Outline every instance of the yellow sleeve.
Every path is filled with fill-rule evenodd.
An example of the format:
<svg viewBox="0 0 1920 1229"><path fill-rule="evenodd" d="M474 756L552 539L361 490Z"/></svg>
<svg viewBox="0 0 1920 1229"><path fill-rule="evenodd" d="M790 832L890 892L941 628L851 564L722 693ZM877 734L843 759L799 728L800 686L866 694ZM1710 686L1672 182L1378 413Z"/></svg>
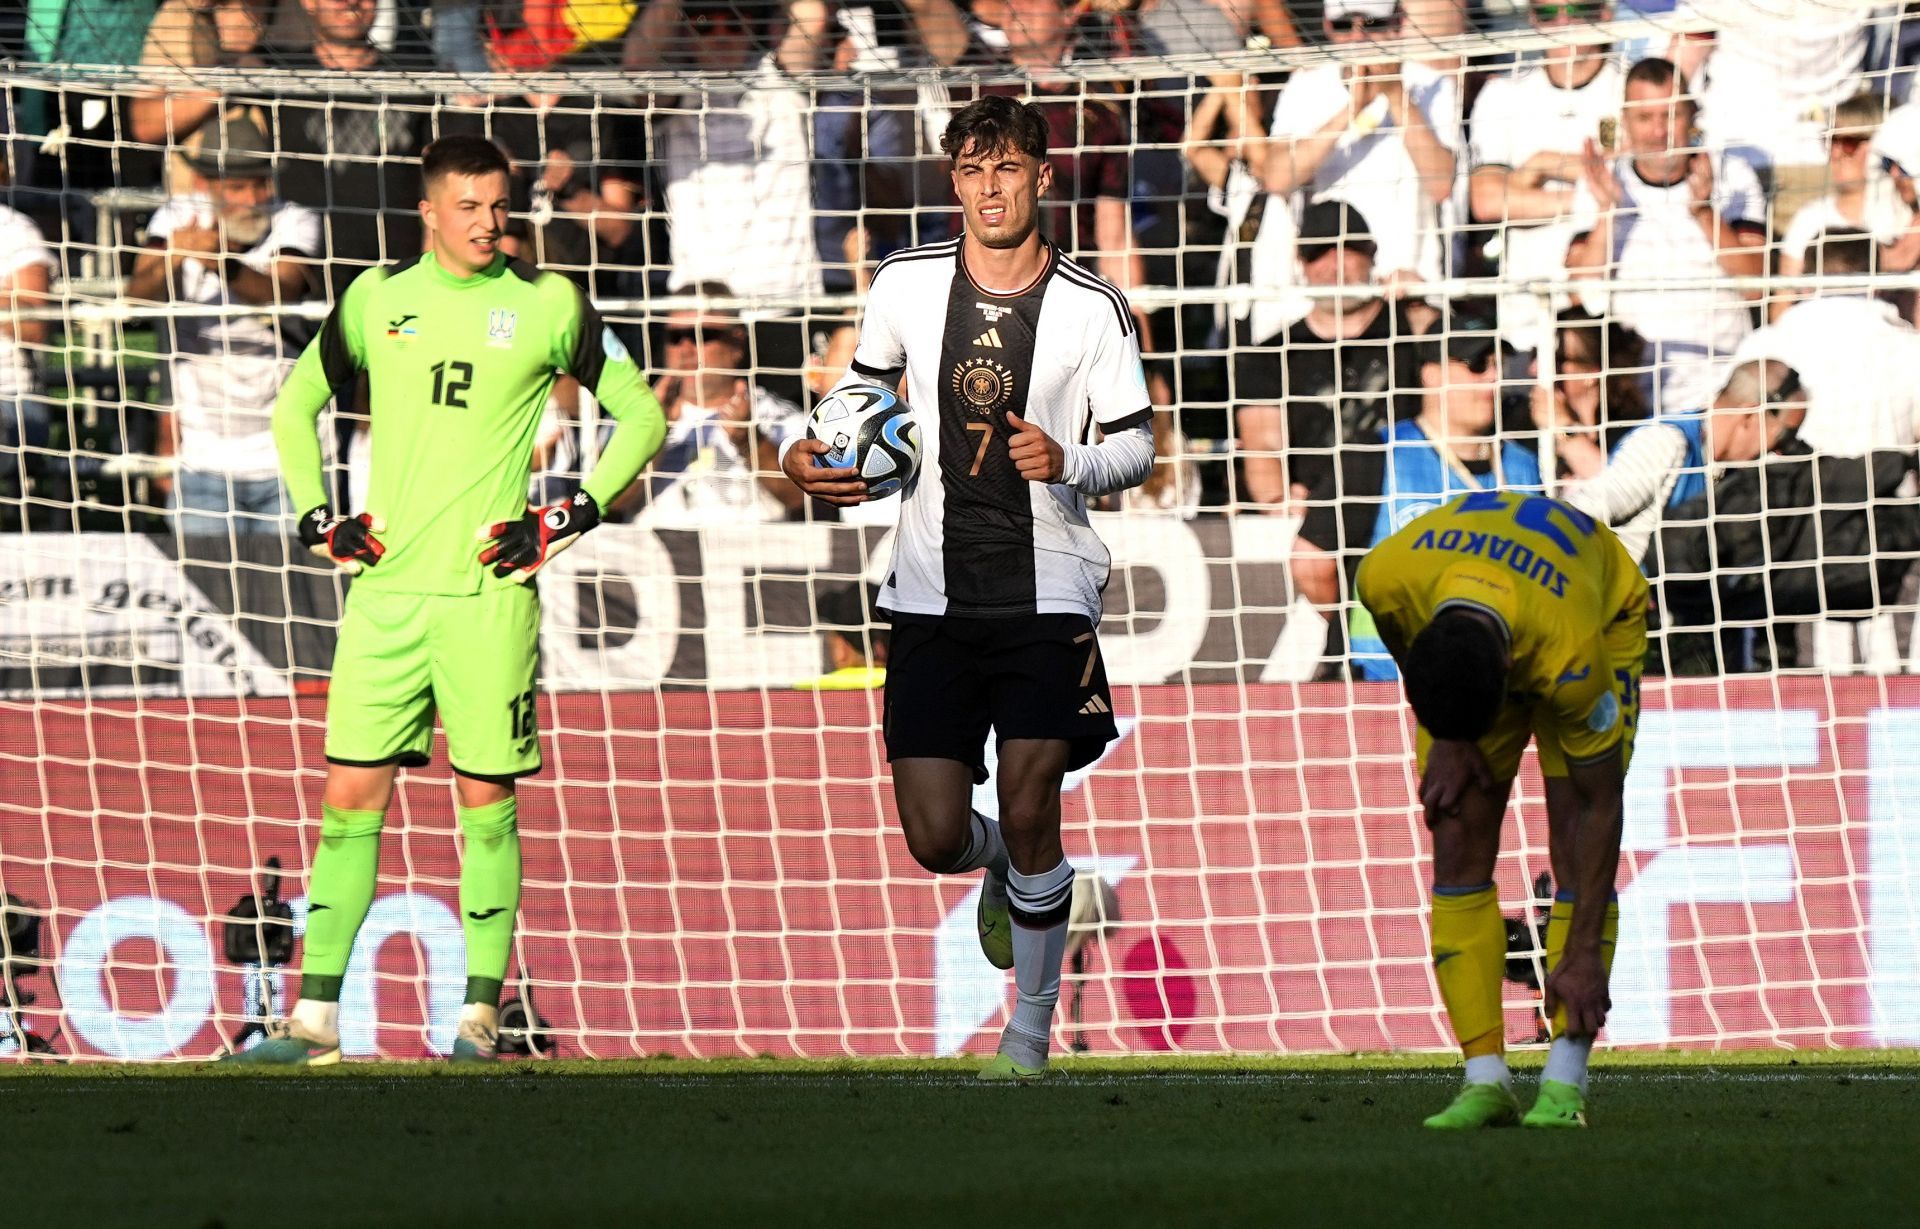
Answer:
<svg viewBox="0 0 1920 1229"><path fill-rule="evenodd" d="M1582 763L1603 757L1620 742L1625 732L1623 716L1614 688L1614 680L1603 640L1597 634L1574 651L1560 655L1555 678L1541 680L1547 706L1561 727L1563 748L1569 760Z"/></svg>

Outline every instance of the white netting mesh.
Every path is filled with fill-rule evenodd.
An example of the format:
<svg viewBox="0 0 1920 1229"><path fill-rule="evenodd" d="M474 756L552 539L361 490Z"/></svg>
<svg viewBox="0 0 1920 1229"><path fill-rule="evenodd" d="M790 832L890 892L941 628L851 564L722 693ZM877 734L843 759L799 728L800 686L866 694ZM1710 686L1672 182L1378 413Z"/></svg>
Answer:
<svg viewBox="0 0 1920 1229"><path fill-rule="evenodd" d="M1438 1048L1450 1043L1426 966L1424 833L1410 797L1409 732L1397 689L1349 663L1349 566L1383 523L1485 473L1619 508L1675 504L1651 547L1666 610L1629 792L1613 1041L1685 1045L1910 1043L1920 1032L1920 781L1914 777L1913 499L1901 463L1797 462L1712 475L1712 504L1685 503L1683 440L1603 466L1643 416L1701 410L1741 352L1791 363L1810 399L1801 433L1829 453L1913 450L1920 369L1908 327L1920 241L1907 167L1920 168L1904 17L1862 5L1730 3L1638 14L1578 4L1512 11L1412 5L1406 29L1353 27L1380 5L1043 4L776 6L315 3L318 14L372 24L378 60L313 51L291 4L174 3L125 26L126 6L71 4L59 30L29 30L6 73L11 211L0 215L0 415L0 885L8 899L0 1050L42 1037L72 1056L205 1057L290 989L285 931L255 920L273 860L295 930L317 825L324 687L342 589L287 546L261 437L274 380L353 273L417 249L417 152L434 132L487 132L516 162L516 238L528 256L583 280L667 397L694 409L748 377L753 429L774 435L846 359L844 326L886 253L956 233L936 138L949 113L984 88L1045 97L1057 153L1052 235L1126 290L1148 326L1163 464L1148 495L1097 518L1115 559L1103 634L1124 736L1067 796L1068 856L1112 888L1089 899L1060 1028L1097 1050ZM814 689L836 641L875 652L859 593L885 573L888 527L790 515L737 449L686 416L664 461L543 584L545 773L521 788L528 880L514 978L566 1054L949 1053L991 1040L1009 993L973 945L971 882L928 878L895 839L871 692ZM425 1055L447 1049L464 979L452 799L444 767L404 774L344 1010L349 1054ZM563 389L541 439L540 492L568 491L601 445L596 407ZM1524 918L1546 859L1539 781L1529 768L1498 879L1508 913ZM183 155L247 162L253 124L284 208L203 184ZM343 499L362 481L363 419L323 418ZM1699 113L1627 66L1674 48ZM748 344L728 358L686 327L741 311ZM1756 413L1719 446L1732 461L1773 443L1780 420ZM1411 423L1437 462L1422 480L1382 436ZM1512 986L1510 1035L1532 1039L1538 1010ZM1786 396L1776 368L1753 401Z"/></svg>

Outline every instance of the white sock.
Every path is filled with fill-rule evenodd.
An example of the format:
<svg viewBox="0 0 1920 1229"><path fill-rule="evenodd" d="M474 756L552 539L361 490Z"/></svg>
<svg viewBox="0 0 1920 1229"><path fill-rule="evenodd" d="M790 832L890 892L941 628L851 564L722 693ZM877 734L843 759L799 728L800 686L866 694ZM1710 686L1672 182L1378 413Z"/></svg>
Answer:
<svg viewBox="0 0 1920 1229"><path fill-rule="evenodd" d="M1024 1067L1044 1066L1048 1052L1052 1020L1058 998L1073 884L1073 868L1063 859L1054 869L1030 876L1010 868L1008 877L1017 996L1013 1012L999 1050Z"/></svg>
<svg viewBox="0 0 1920 1229"><path fill-rule="evenodd" d="M970 818L968 847L953 869L954 873L963 873L986 867L990 878L997 874L1003 882L1010 870L1007 852L998 822L973 810Z"/></svg>
<svg viewBox="0 0 1920 1229"><path fill-rule="evenodd" d="M1588 1064L1594 1041L1593 1037L1578 1038L1563 1035L1553 1038L1542 1078L1574 1085L1585 1095L1588 1083Z"/></svg>
<svg viewBox="0 0 1920 1229"><path fill-rule="evenodd" d="M1495 1054L1466 1058L1465 1082L1469 1084L1484 1083L1495 1083L1511 1088L1511 1074L1503 1055Z"/></svg>
<svg viewBox="0 0 1920 1229"><path fill-rule="evenodd" d="M339 1037L339 1002L326 1002L302 998L297 1000L291 1014L291 1022L300 1033L316 1041L336 1045Z"/></svg>

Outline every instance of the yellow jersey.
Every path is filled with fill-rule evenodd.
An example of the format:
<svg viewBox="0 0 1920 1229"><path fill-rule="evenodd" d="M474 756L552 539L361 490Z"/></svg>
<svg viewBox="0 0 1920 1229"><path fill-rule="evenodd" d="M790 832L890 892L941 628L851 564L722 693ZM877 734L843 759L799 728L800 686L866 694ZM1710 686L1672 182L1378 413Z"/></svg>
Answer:
<svg viewBox="0 0 1920 1229"><path fill-rule="evenodd" d="M1577 761L1598 758L1631 734L1638 697L1639 662L1631 659L1633 645L1644 647L1649 585L1612 530L1568 505L1543 496L1492 490L1466 494L1418 517L1372 548L1357 571L1357 594L1393 650L1404 650L1439 610L1467 605L1493 615L1508 631L1512 664L1508 681L1510 700L1532 707L1544 705L1566 754Z"/></svg>

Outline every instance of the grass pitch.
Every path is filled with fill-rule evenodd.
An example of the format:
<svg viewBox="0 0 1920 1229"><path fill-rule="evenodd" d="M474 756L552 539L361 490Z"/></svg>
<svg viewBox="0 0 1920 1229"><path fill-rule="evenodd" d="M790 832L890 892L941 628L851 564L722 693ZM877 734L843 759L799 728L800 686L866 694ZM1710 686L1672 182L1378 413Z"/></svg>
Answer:
<svg viewBox="0 0 1920 1229"><path fill-rule="evenodd" d="M0 1074L7 1221L30 1226L655 1225L1010 1226L1253 1225L1591 1225L1619 1229L1678 1224L1821 1225L1906 1222L1920 1202L1920 1055L1911 1053L1611 1056L1595 1071L1592 1130L1560 1133L1504 1130L1459 1137L1422 1131L1418 1121L1450 1098L1459 1069L1442 1059L1384 1057L1160 1062L1067 1060L1042 1087L978 1086L973 1062L515 1063L474 1075L435 1065L363 1065L266 1075L201 1068L12 1068ZM1521 1072L1522 1103L1530 1103L1534 1072Z"/></svg>

